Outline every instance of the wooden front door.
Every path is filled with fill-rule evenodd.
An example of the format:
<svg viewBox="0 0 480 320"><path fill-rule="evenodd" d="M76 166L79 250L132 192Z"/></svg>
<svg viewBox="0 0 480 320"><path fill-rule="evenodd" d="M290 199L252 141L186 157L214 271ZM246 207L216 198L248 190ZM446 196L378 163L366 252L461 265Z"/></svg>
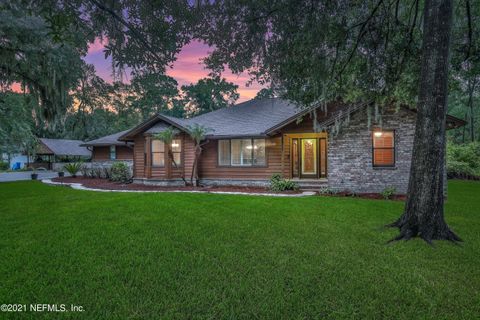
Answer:
<svg viewBox="0 0 480 320"><path fill-rule="evenodd" d="M317 178L326 177L327 173L326 159L327 155L326 150L327 146L325 138L293 138L291 144L292 148L291 152L292 158L292 177L303 178Z"/></svg>

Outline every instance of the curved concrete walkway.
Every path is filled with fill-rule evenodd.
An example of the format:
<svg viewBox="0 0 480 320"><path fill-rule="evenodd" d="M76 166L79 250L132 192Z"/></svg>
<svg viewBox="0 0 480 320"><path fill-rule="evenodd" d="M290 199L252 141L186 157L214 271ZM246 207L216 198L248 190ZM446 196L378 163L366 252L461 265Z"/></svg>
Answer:
<svg viewBox="0 0 480 320"><path fill-rule="evenodd" d="M121 190L99 189L86 187L79 183L71 183L55 182L50 179L43 179L42 182L46 184L53 185L59 185L68 186L74 189L78 190L82 190L102 192L111 192L134 193L172 193L170 192L179 193L207 193L216 194L239 195L266 196L279 197L299 197L312 196L316 194L315 192L305 192L298 194L288 194L266 193L255 193L239 192L217 191L206 191L184 190Z"/></svg>

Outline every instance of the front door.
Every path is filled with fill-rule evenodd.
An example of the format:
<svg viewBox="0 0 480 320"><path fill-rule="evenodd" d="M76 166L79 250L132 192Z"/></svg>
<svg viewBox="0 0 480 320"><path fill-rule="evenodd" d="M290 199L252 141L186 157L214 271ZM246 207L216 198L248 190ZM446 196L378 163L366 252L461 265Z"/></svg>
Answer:
<svg viewBox="0 0 480 320"><path fill-rule="evenodd" d="M292 147L291 153L292 157L292 177L305 178L315 178L326 177L326 138L294 138L291 145Z"/></svg>
<svg viewBox="0 0 480 320"><path fill-rule="evenodd" d="M318 158L317 143L317 139L300 139L300 177L307 177L316 178L318 175Z"/></svg>

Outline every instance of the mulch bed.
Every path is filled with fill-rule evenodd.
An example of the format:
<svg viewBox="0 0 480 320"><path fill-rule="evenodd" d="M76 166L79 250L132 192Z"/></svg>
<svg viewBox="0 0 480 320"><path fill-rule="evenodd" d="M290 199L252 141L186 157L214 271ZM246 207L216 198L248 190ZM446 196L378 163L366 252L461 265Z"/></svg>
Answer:
<svg viewBox="0 0 480 320"><path fill-rule="evenodd" d="M91 188L113 190L131 190L154 191L172 191L176 190L187 191L203 191L210 192L214 191L233 192L258 193L274 193L266 188L258 187L254 187L218 186L206 186L202 187L182 186L174 187L145 185L141 184L133 183L128 184L113 182L106 179L75 177L77 178L69 177L63 177L61 178L54 178L51 180L55 182L72 183L79 183L86 187ZM287 191L283 192L278 192L284 194L295 194L302 193L299 191Z"/></svg>
<svg viewBox="0 0 480 320"><path fill-rule="evenodd" d="M355 193L355 194L348 192L339 192L339 193L328 195L324 195L326 196L347 197L351 197L368 199L385 200L381 194L377 193ZM390 199L390 200L399 201L405 201L406 199L406 195L393 195Z"/></svg>

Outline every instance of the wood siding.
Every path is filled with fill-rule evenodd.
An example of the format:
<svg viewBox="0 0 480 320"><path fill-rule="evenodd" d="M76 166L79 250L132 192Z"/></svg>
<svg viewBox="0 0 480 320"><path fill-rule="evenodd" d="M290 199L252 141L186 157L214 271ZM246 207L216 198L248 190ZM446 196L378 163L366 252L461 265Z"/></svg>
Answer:
<svg viewBox="0 0 480 320"><path fill-rule="evenodd" d="M92 160L95 161L99 161L110 160L110 147L108 146L104 146L98 147L94 146L92 152ZM125 146L116 146L116 160L133 160L133 148Z"/></svg>
<svg viewBox="0 0 480 320"><path fill-rule="evenodd" d="M146 165L144 159L145 161L145 138L141 135L139 135L135 137L134 142L134 177L139 178L145 178L146 176Z"/></svg>
<svg viewBox="0 0 480 320"><path fill-rule="evenodd" d="M191 175L194 158L194 144L191 138L182 132L176 138L181 140L182 148L181 158L182 162L177 169L168 159L168 154L166 149L165 152L165 166L152 166L151 151L151 136L140 134L135 137L134 142L135 144L134 151L134 174L135 178L167 179L179 179L183 175L188 181Z"/></svg>
<svg viewBox="0 0 480 320"><path fill-rule="evenodd" d="M203 148L202 154L200 158L199 172L200 178L213 179L249 179L253 180L258 179L264 180L270 178L271 175L275 173L281 173L282 169L281 152L281 136L277 135L276 137L266 139L266 166L250 167L252 166L218 166L218 140L210 140ZM289 161L289 156L286 152L284 156L284 161ZM288 169L285 165L284 174Z"/></svg>

